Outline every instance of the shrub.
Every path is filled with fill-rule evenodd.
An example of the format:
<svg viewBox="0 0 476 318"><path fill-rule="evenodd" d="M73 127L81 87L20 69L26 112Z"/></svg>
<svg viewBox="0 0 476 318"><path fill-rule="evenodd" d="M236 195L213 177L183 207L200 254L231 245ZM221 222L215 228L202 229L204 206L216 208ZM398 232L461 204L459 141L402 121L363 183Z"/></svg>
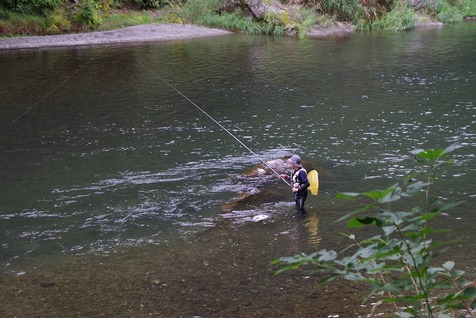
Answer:
<svg viewBox="0 0 476 318"><path fill-rule="evenodd" d="M129 0L129 2L131 2L137 5L142 8L157 8L161 7L171 1L155 0Z"/></svg>
<svg viewBox="0 0 476 318"><path fill-rule="evenodd" d="M143 12L138 12L133 11L123 14L118 14L110 15L103 17L101 24L97 29L100 30L105 30L118 29L130 26L138 25L143 24L149 24L155 22L151 16L147 11Z"/></svg>
<svg viewBox="0 0 476 318"><path fill-rule="evenodd" d="M197 22L203 25L241 32L251 34L261 34L276 35L280 36L284 34L285 30L285 27L268 23L266 21L262 22L255 22L250 19L246 18L240 10L236 10L235 12L231 13L227 13L225 12L221 14L208 14L201 17Z"/></svg>
<svg viewBox="0 0 476 318"><path fill-rule="evenodd" d="M96 1L92 0L81 0L79 7L79 11L76 16L76 21L94 28L102 22L102 18L100 12L101 7Z"/></svg>
<svg viewBox="0 0 476 318"><path fill-rule="evenodd" d="M396 184L386 189L355 193L340 193L337 198L346 199L362 198L371 202L342 217L339 221L350 219L346 225L350 228L359 228L374 225L382 233L366 238L359 239L355 234L345 234L352 243L341 252L322 250L308 255L302 254L291 257L283 257L273 263L288 264L278 270L277 274L309 263L316 268L316 272L328 274L327 278L323 279L321 283L328 283L339 277L352 281L365 282L370 287L369 296L380 296L372 311L380 304L387 303L394 305L396 316L405 318L418 317L428 317L449 318L449 313L455 310L463 310L469 317L473 317L471 310L476 308L476 285L464 278L464 272L456 269L454 261L447 261L438 266L434 259L446 250L441 248L441 243L433 242L430 237L439 231L430 227L430 221L451 208L457 206L460 202L442 202L431 196L430 187L438 177L438 173L444 173L444 166L452 161L444 158L451 152L459 148L459 145L452 145L444 149L418 149L411 152L422 166L422 171L410 176L402 185ZM398 200L415 197L419 194L423 194L422 205L406 210L395 206Z"/></svg>
<svg viewBox="0 0 476 318"><path fill-rule="evenodd" d="M188 22L194 22L199 20L203 17L208 15L213 14L217 11L223 6L223 2L219 0L188 0L182 7L180 11L180 15Z"/></svg>
<svg viewBox="0 0 476 318"><path fill-rule="evenodd" d="M34 15L38 15L45 16L48 12L53 11L58 8L63 4L64 0L3 0L1 6L6 9L15 12L23 14Z"/></svg>
<svg viewBox="0 0 476 318"><path fill-rule="evenodd" d="M456 0L455 6L456 6L464 17L475 17L476 15L476 1L472 0Z"/></svg>
<svg viewBox="0 0 476 318"><path fill-rule="evenodd" d="M60 9L58 9L48 16L47 21L47 26L48 24L47 30L46 30L48 34L57 34L61 33L68 32L71 30L71 23L67 16L66 15L65 11Z"/></svg>
<svg viewBox="0 0 476 318"><path fill-rule="evenodd" d="M380 19L371 24L371 28L377 30L403 31L412 29L414 27L416 19L416 12L408 6L406 1L398 1L394 6L391 11L388 12Z"/></svg>
<svg viewBox="0 0 476 318"><path fill-rule="evenodd" d="M325 13L335 16L338 20L351 22L357 20L364 15L364 10L359 0L322 0L320 4Z"/></svg>
<svg viewBox="0 0 476 318"><path fill-rule="evenodd" d="M446 23L457 23L462 22L464 17L460 10L459 10L454 6L445 1L440 1L437 7L437 11L436 18L439 22Z"/></svg>
<svg viewBox="0 0 476 318"><path fill-rule="evenodd" d="M12 36L17 35L26 36L40 34L44 34L46 29L46 22L45 18L36 16L24 15L14 14L16 13L9 13L7 19L0 21L0 35L5 36Z"/></svg>

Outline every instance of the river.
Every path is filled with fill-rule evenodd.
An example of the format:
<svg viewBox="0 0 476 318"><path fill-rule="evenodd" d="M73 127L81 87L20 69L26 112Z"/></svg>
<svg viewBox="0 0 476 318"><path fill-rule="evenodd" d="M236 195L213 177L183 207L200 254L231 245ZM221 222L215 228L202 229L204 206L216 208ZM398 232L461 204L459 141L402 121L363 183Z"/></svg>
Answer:
<svg viewBox="0 0 476 318"><path fill-rule="evenodd" d="M0 259L3 272L22 276L33 272L43 264L60 263L71 257L88 259L92 255L115 257L120 251L149 248L183 242L194 245L198 234L231 220L230 230L256 236L249 240L260 241L262 233L248 230L261 224L252 221L252 216L265 215L271 232L290 236L292 243L275 255L265 255L264 261L283 254L326 248L320 241L341 242L341 236L331 222L350 210L334 198L338 191L361 191L390 186L411 172L414 166L410 151L416 148L444 148L456 142L464 146L454 152L455 163L434 188L443 200L462 200L466 203L451 211L436 223L452 230L449 238L458 240L450 254L468 271L474 274L474 256L467 252L476 249L474 228L475 180L474 159L476 111L476 23L469 22L437 29L395 33L359 33L346 37L300 40L277 37L234 35L213 38L139 45L0 52L0 166ZM191 103L201 108L265 160L284 157L296 153L322 171L320 194L308 199L308 216L302 221L293 217L292 198L286 185L277 180L264 186L275 194L261 200L247 210L234 214L220 214L221 206L253 187L237 178L243 171L259 163L258 159Z"/></svg>

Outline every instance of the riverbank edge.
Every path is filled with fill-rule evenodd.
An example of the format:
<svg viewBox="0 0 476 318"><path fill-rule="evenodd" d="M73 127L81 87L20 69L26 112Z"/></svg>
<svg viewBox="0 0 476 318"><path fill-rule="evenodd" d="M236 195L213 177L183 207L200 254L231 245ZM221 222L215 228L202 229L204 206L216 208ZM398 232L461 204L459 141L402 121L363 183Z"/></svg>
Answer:
<svg viewBox="0 0 476 318"><path fill-rule="evenodd" d="M178 40L196 39L201 38L236 34L236 32L216 28L212 28L189 24L177 24L179 23L161 24L155 23L151 24L137 25L114 30L55 35L33 36L5 38L0 38L0 51L34 49L49 49L71 47L130 44L158 42ZM336 22L323 26L316 26L310 29L305 36L310 37L338 37L349 36L355 32L355 26L349 23L343 22ZM421 29L430 29L443 27L444 24L433 21L424 21L417 24L414 28Z"/></svg>
<svg viewBox="0 0 476 318"><path fill-rule="evenodd" d="M174 40L190 39L228 35L234 34L233 32L219 29L187 24L147 24L133 26L115 30L56 35L19 37L0 39L0 51L9 50L29 49L52 48L70 47L127 44L169 41Z"/></svg>

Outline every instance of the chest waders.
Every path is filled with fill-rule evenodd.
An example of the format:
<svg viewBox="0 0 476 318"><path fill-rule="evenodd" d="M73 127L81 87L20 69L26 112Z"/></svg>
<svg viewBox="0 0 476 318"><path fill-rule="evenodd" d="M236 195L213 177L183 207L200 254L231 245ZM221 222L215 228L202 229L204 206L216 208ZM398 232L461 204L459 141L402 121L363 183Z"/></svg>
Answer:
<svg viewBox="0 0 476 318"><path fill-rule="evenodd" d="M306 186L303 190L301 186L303 183L299 175L301 170L306 174L306 170L303 168L301 168L301 169L293 171L291 178L291 183L295 188L297 184L298 191L294 193L295 204L296 208L297 211L303 213L305 212L304 207L304 205L308 195L307 187Z"/></svg>

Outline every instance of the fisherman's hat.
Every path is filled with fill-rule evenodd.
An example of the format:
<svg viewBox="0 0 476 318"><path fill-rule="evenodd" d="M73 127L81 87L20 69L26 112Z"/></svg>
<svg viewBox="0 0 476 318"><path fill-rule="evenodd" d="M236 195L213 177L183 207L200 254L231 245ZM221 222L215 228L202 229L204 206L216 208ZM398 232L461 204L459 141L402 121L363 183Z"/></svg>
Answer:
<svg viewBox="0 0 476 318"><path fill-rule="evenodd" d="M301 162L301 158L297 155L292 155L288 160L289 163L294 166L299 167L301 168L302 166Z"/></svg>

